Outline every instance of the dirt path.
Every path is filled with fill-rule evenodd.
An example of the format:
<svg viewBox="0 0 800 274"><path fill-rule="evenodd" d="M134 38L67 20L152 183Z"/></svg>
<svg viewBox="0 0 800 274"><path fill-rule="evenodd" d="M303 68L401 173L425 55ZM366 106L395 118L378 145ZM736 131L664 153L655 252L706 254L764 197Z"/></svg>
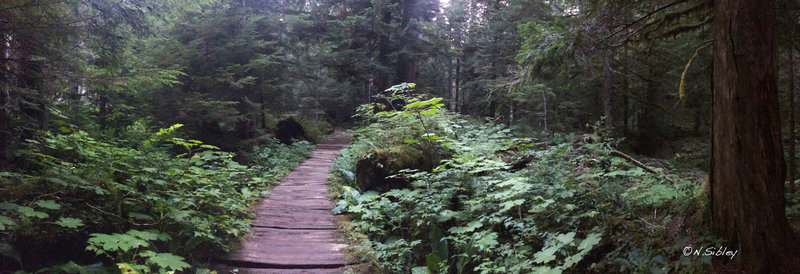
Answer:
<svg viewBox="0 0 800 274"><path fill-rule="evenodd" d="M253 222L253 234L242 241L240 249L232 253L224 260L224 264L232 268L238 268L240 273L341 273L349 263L345 257L346 244L340 242L334 217L331 213L332 203L328 197L327 180L330 168L339 152L349 141L351 136L338 133L318 146L311 156L283 179L280 184L271 188L271 192L256 208L256 218Z"/></svg>

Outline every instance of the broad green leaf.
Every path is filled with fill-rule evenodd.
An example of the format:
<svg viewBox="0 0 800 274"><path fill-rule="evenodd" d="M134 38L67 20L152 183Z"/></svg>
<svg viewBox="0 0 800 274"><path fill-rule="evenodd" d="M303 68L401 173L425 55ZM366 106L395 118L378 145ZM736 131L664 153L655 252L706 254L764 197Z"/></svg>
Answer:
<svg viewBox="0 0 800 274"><path fill-rule="evenodd" d="M9 202L4 202L0 203L0 209L11 210L15 210L21 206L17 204Z"/></svg>
<svg viewBox="0 0 800 274"><path fill-rule="evenodd" d="M6 227L12 227L16 225L16 222L12 219L8 217L0 215L0 231L2 231L6 229Z"/></svg>
<svg viewBox="0 0 800 274"><path fill-rule="evenodd" d="M411 273L414 274L424 274L433 273L431 272L430 272L428 267L425 267L419 266L411 269Z"/></svg>
<svg viewBox="0 0 800 274"><path fill-rule="evenodd" d="M555 238L562 243L567 244L573 241L576 234L575 232L569 232L571 233L564 234L560 234Z"/></svg>
<svg viewBox="0 0 800 274"><path fill-rule="evenodd" d="M143 239L138 238L132 235L126 234L117 234L119 240L118 244L119 248L123 251L128 251L140 247L146 247L150 245L148 242Z"/></svg>
<svg viewBox="0 0 800 274"><path fill-rule="evenodd" d="M119 268L121 273L124 274L138 274L139 272L131 265L127 263L117 263L118 268Z"/></svg>
<svg viewBox="0 0 800 274"><path fill-rule="evenodd" d="M95 246L99 247L103 250L110 251L116 251L119 247L119 240L114 236L108 234L98 233L94 233L90 234L91 238L86 241L90 244L90 247ZM116 235L121 235L119 234L113 234ZM89 247L86 248L89 249Z"/></svg>
<svg viewBox="0 0 800 274"><path fill-rule="evenodd" d="M158 239L159 238L159 234L157 231L153 230L144 231L134 230L130 230L125 233L127 234L143 240L149 241L153 241Z"/></svg>
<svg viewBox="0 0 800 274"><path fill-rule="evenodd" d="M459 234L471 232L478 228L482 227L483 224L478 220L474 220L470 222L465 226L461 227L452 227L447 231L455 234Z"/></svg>
<svg viewBox="0 0 800 274"><path fill-rule="evenodd" d="M533 273L538 274L561 274L563 271L560 269L556 268L552 268L548 266L540 266L542 267L537 267Z"/></svg>
<svg viewBox="0 0 800 274"><path fill-rule="evenodd" d="M420 112L420 114L425 115L431 115L440 112L441 110L437 108L430 108L432 109L425 110Z"/></svg>
<svg viewBox="0 0 800 274"><path fill-rule="evenodd" d="M497 212L502 213L509 210L514 207L521 205L525 202L525 199L515 199L517 200L506 201L500 204L500 205L502 208Z"/></svg>
<svg viewBox="0 0 800 274"><path fill-rule="evenodd" d="M405 109L419 108L425 106L438 104L437 103L443 99L441 98L437 98L439 97L424 101L419 101L411 103L405 106Z"/></svg>
<svg viewBox="0 0 800 274"><path fill-rule="evenodd" d="M535 204L527 211L530 213L539 213L544 211L547 207L555 202L555 200L551 199L547 199L543 201L542 201L537 204Z"/></svg>
<svg viewBox="0 0 800 274"><path fill-rule="evenodd" d="M52 200L40 200L36 202L36 205L42 208L57 210L61 208L61 205Z"/></svg>
<svg viewBox="0 0 800 274"><path fill-rule="evenodd" d="M155 256L157 253L153 251L149 250L145 250L138 253L138 256L145 258L147 258Z"/></svg>
<svg viewBox="0 0 800 274"><path fill-rule="evenodd" d="M201 148L203 148L215 150L220 150L220 148L216 146L203 144L204 145L200 145Z"/></svg>
<svg viewBox="0 0 800 274"><path fill-rule="evenodd" d="M580 251L587 250L591 250L594 246L600 242L602 238L602 234L600 233L591 233L579 244L578 248Z"/></svg>
<svg viewBox="0 0 800 274"><path fill-rule="evenodd" d="M459 219L460 219L461 213L459 212L454 211L447 209L449 210L444 210L438 214L437 221L440 222L445 222L450 220L454 218Z"/></svg>
<svg viewBox="0 0 800 274"><path fill-rule="evenodd" d="M30 207L24 206L19 206L17 209L18 212L23 215L27 217L46 218L50 215L43 212L37 211Z"/></svg>
<svg viewBox="0 0 800 274"><path fill-rule="evenodd" d="M117 250L126 251L141 247L147 247L151 244L144 240L128 234L120 234L116 233L112 234L93 233L88 241L91 246L97 246L106 251L119 251Z"/></svg>
<svg viewBox="0 0 800 274"><path fill-rule="evenodd" d="M56 224L63 227L72 228L76 228L84 225L82 221L82 220L74 218L68 217L62 217L57 221L54 223Z"/></svg>
<svg viewBox="0 0 800 274"><path fill-rule="evenodd" d="M552 261L556 259L555 253L556 253L559 248L559 246L551 246L549 247L544 249L534 254L534 262L537 263L547 263Z"/></svg>
<svg viewBox="0 0 800 274"><path fill-rule="evenodd" d="M497 239L498 235L496 232L491 232L481 237L476 242L476 246L481 250L489 250L495 247L498 243Z"/></svg>
<svg viewBox="0 0 800 274"><path fill-rule="evenodd" d="M175 270L179 271L191 267L190 265L185 262L183 257L177 256L171 253L158 253L147 259L148 263L156 265L163 269L168 269Z"/></svg>

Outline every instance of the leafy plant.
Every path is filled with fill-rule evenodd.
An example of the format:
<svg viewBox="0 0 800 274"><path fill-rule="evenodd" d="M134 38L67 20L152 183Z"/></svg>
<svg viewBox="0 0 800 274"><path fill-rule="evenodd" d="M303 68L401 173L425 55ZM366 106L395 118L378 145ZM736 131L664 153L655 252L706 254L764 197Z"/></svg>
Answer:
<svg viewBox="0 0 800 274"><path fill-rule="evenodd" d="M344 185L339 187L341 195L334 212L351 214L353 229L368 236L373 258L386 272L481 273L536 273L625 271L618 259L629 255L623 250L658 245L657 252L641 253L640 258L658 262L663 258L676 257L679 253L669 253L673 235L697 238L697 234L667 233L666 224L688 214L699 188L688 177L667 173L658 175L645 172L639 167L610 155L618 143L600 129L591 136L592 142L575 143L576 136L554 134L545 140L533 138L515 138L507 129L439 110L439 99L411 99L405 89L398 87L405 93L393 95L392 100L403 99L405 106L379 111L379 103L363 107L361 115L371 122L357 129L354 143L343 151L335 166L342 171L335 173L334 181ZM360 153L392 146L418 146L422 144L434 154L446 151L453 156L443 159L432 171L404 170L392 175L410 180L410 187L380 193L372 192L361 194L348 174L356 173L354 163ZM667 270L693 269L694 265L662 265Z"/></svg>
<svg viewBox="0 0 800 274"><path fill-rule="evenodd" d="M251 157L254 166L246 166L232 160L234 155L198 141L180 138L179 124L150 134L138 144L130 141L119 143L97 140L84 131L68 131L61 134L48 134L35 140L29 140L29 153L39 167L27 173L7 172L0 173L0 188L8 190L0 193L0 247L0 254L18 262L21 268L24 260L13 243L22 237L44 243L63 241L62 237L69 236L67 240L88 237L87 250L116 263L115 269L134 273L185 271L194 263L227 250L230 241L246 235L249 231L250 205L258 199L269 185L277 181L310 153L314 146L306 142L298 142L291 146L285 146L276 141L254 148ZM174 146L180 149L178 156L172 153ZM149 134L136 133L129 136L144 136Z"/></svg>

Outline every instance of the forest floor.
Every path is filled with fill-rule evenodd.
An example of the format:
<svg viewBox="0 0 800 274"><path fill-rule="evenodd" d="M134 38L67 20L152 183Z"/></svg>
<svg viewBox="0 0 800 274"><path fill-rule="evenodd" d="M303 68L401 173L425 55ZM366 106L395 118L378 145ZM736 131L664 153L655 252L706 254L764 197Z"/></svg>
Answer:
<svg viewBox="0 0 800 274"><path fill-rule="evenodd" d="M342 242L334 217L331 213L332 204L329 198L327 180L330 168L340 151L350 140L352 136L338 132L318 146L311 156L283 179L280 184L271 188L270 192L255 209L256 213L251 235L242 240L240 247L221 262L230 269L238 268L238 273L339 273L352 262L346 257L347 244Z"/></svg>

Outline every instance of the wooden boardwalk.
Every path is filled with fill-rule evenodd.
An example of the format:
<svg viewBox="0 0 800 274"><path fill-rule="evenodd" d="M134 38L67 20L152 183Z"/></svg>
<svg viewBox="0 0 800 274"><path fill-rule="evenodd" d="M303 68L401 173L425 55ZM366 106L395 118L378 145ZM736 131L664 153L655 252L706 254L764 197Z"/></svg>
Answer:
<svg viewBox="0 0 800 274"><path fill-rule="evenodd" d="M329 170L339 152L350 140L351 136L338 133L319 146L310 157L284 178L279 185L273 187L268 195L256 208L256 218L253 222L253 230L251 235L243 240L239 249L232 253L221 262L229 268L238 268L240 273L341 273L346 265L351 263L345 256L346 244L340 242L334 217L331 213L332 203L328 197L327 179L329 175Z"/></svg>

